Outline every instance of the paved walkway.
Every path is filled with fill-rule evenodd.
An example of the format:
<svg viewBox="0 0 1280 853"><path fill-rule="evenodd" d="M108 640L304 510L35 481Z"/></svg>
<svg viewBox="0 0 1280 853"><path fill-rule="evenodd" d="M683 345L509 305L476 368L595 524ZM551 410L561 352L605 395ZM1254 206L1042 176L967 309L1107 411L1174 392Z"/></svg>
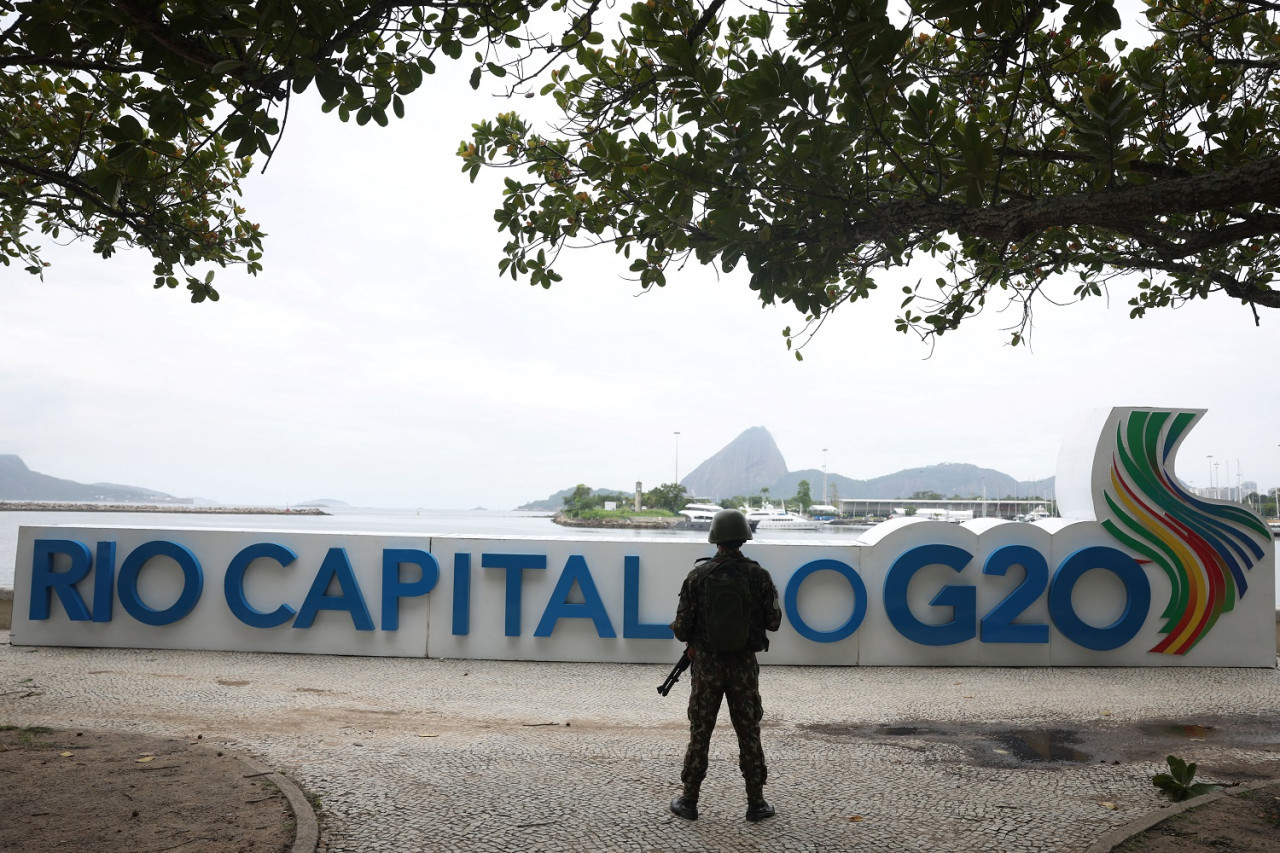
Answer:
<svg viewBox="0 0 1280 853"><path fill-rule="evenodd" d="M665 700L655 690L668 668L653 665L557 664L357 658L199 652L11 647L0 631L0 723L128 731L228 743L280 769L320 801L321 852L433 850L502 851L656 850L1083 851L1110 831L1166 804L1149 780L1170 753L1200 762L1202 778L1224 781L1280 777L1280 670L1016 669L766 667L762 673L773 820L747 824L733 736L723 712L697 823L676 820L665 808L676 792L684 743L687 676Z"/></svg>

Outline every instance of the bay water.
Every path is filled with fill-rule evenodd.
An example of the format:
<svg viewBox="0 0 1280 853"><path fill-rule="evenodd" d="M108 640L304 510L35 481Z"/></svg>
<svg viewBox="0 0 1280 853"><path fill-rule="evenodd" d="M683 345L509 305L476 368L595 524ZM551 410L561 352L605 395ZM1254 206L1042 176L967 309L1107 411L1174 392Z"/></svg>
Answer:
<svg viewBox="0 0 1280 853"><path fill-rule="evenodd" d="M685 539L705 542L706 531L682 530L665 531L563 527L554 523L548 514L522 511L395 509L341 507L325 509L329 515L46 511L0 511L0 588L13 589L18 533L21 526L49 526L56 525L117 527L276 530L353 533L408 533L422 536L452 534L479 536L547 537L580 539L603 538ZM819 531L758 532L756 541L768 541L771 537L816 544L850 544L865 528L827 527ZM1276 590L1276 607L1280 610L1280 583Z"/></svg>

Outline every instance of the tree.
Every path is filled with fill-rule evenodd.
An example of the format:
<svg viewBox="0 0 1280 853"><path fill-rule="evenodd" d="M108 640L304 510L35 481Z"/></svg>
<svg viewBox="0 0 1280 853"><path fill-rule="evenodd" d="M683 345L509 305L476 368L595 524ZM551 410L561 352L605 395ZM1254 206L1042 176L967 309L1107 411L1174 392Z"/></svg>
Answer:
<svg viewBox="0 0 1280 853"><path fill-rule="evenodd" d="M687 492L684 486L677 483L669 483L658 486L644 494L644 503L646 507L664 509L674 513L685 507Z"/></svg>
<svg viewBox="0 0 1280 853"><path fill-rule="evenodd" d="M800 504L802 511L806 511L813 503L810 484L807 480L803 479L798 482L796 495L793 499L796 503Z"/></svg>
<svg viewBox="0 0 1280 853"><path fill-rule="evenodd" d="M590 486L583 484L577 484L572 493L563 497L564 513L569 516L577 517L583 512L599 504Z"/></svg>
<svg viewBox="0 0 1280 853"><path fill-rule="evenodd" d="M516 167L528 177L506 179L496 220L509 239L499 270L547 288L558 279L553 260L567 246L607 245L623 256L642 287L664 286L668 273L692 259L728 272L745 263L752 289L763 303L791 303L808 321L786 340L813 333L836 308L871 296L881 270L929 257L939 262L931 282L904 288L897 328L929 338L954 329L989 303L1015 306L1011 341L1021 342L1037 305L1060 299L1051 286L1073 288L1066 301L1098 297L1123 280L1132 317L1220 294L1257 309L1280 307L1274 276L1280 269L1280 8L1268 0L1147 0L1144 42L1131 45L1118 36L1122 17L1112 0L905 0L804 0L791 4L736 4L723 0L648 0L628 7L610 44L582 43L539 91L554 98L564 121L549 135L512 111L480 124L460 152L473 178L485 166Z"/></svg>
<svg viewBox="0 0 1280 853"><path fill-rule="evenodd" d="M544 0L478 0L461 5L439 0L413 6L385 0L305 0L295 3L204 3L193 0L44 0L33 2L0 1L0 208L0 264L16 260L35 275L44 272L40 241L86 238L103 258L122 247L137 246L155 257L155 287L177 287L181 274L194 302L217 299L212 268L201 278L193 267L238 265L255 275L261 268L263 232L236 200L255 155L269 160L282 133L293 96L315 89L326 112L380 126L405 113L404 100L435 70L437 58L459 58L466 46L477 45L473 87L484 69L499 76L506 72L489 55L499 46L512 51L526 44L517 34ZM577 46L569 37L547 55Z"/></svg>
<svg viewBox="0 0 1280 853"><path fill-rule="evenodd" d="M573 517L579 517L588 511L602 508L608 502L614 502L621 506L625 506L630 499L628 495L606 490L597 490L583 484L578 484L571 493L563 498L564 514Z"/></svg>
<svg viewBox="0 0 1280 853"><path fill-rule="evenodd" d="M1132 316L1221 294L1258 309L1280 305L1273 277L1280 268L1280 107L1280 10L1269 0L1149 0L1142 43L1122 41L1116 0L906 0L816 0L757 6L723 0L645 0L613 15L599 0L483 0L406 5L388 0L303 0L297 3L209 4L183 0L0 0L0 261L43 272L42 242L85 238L102 257L133 245L154 256L156 287L186 285L194 302L217 298L211 272L229 265L260 271L264 232L238 203L241 182L275 151L295 95L315 91L325 110L361 124L386 124L445 57L473 62L472 86L487 74L510 83L512 93L551 97L563 121L549 134L510 111L481 123L459 152L472 177L487 165L526 169L524 179L507 178L497 220L509 240L499 271L544 287L556 282L555 256L567 246L610 244L644 287L663 286L669 271L690 259L728 271L744 263L759 300L793 304L807 320L787 341L814 330L838 307L871 296L882 270L933 257L939 267L904 292L898 328L930 337L954 329L989 303L1016 306L1011 339L1021 341L1036 305L1054 301L1066 273L1079 277L1067 299L1097 298L1124 279Z"/></svg>

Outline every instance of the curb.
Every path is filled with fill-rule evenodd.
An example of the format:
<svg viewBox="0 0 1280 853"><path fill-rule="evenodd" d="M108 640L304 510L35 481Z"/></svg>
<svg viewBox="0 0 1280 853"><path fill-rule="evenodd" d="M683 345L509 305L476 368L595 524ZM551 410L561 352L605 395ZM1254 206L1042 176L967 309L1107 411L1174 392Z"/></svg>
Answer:
<svg viewBox="0 0 1280 853"><path fill-rule="evenodd" d="M1280 783L1280 779L1265 779L1237 785L1233 787L1171 805L1149 813L1113 830L1086 849L1085 853L1109 853L1124 842L1172 817L1228 797L1236 796L1250 791Z"/></svg>
<svg viewBox="0 0 1280 853"><path fill-rule="evenodd" d="M290 853L315 853L319 840L319 829L318 820L309 801L298 786L287 777L255 759L238 753L238 758L253 771L251 775L264 777L278 787L284 794L295 817L295 839Z"/></svg>

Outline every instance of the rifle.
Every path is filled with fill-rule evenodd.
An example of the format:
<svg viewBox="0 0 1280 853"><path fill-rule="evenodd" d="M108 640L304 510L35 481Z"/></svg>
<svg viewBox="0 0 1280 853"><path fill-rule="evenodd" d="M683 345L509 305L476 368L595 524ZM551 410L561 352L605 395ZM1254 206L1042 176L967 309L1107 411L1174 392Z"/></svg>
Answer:
<svg viewBox="0 0 1280 853"><path fill-rule="evenodd" d="M661 685L657 687L657 691L664 697L668 695L670 690L679 679L681 674L690 666L691 661L686 648L672 670Z"/></svg>

